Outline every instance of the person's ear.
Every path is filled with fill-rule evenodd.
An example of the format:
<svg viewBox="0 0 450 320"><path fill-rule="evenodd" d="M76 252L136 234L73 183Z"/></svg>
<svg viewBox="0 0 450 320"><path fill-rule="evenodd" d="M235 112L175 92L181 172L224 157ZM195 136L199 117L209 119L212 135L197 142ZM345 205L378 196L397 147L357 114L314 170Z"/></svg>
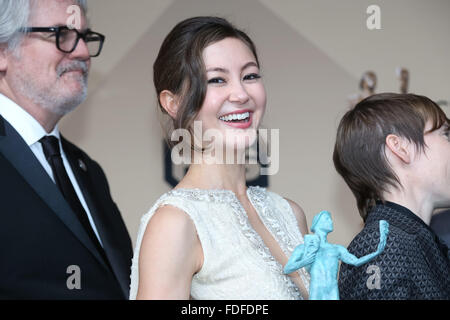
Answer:
<svg viewBox="0 0 450 320"><path fill-rule="evenodd" d="M166 90L164 90L160 93L159 98L159 100L161 105L168 114L174 119L176 118L178 112L179 106L179 102L177 96L170 91Z"/></svg>
<svg viewBox="0 0 450 320"><path fill-rule="evenodd" d="M404 163L406 164L410 164L413 156L413 153L411 148L412 144L406 139L393 134L389 134L386 138L385 145L386 143L386 148L387 148L399 159Z"/></svg>

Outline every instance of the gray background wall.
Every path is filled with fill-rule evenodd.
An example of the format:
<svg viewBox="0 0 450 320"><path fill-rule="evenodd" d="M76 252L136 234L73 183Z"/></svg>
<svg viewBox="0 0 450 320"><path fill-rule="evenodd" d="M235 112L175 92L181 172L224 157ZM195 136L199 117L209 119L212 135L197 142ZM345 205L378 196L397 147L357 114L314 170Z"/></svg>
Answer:
<svg viewBox="0 0 450 320"><path fill-rule="evenodd" d="M63 119L60 127L65 136L79 145L102 165L108 177L113 196L121 211L134 242L140 218L160 195L170 188L163 178L162 138L152 81L152 65L164 37L176 23L187 17L202 15L218 15L226 18L248 32L258 46L264 80L268 95L267 111L263 123L266 128L280 129L280 171L270 178L270 189L299 203L305 211L310 226L313 215L324 209L331 211L335 222L335 230L330 236L330 241L347 245L362 226L353 197L341 178L336 173L331 159L337 124L348 108L347 96L358 91L359 78L365 70L374 70L378 77L378 92L400 90L394 69L400 66L408 68L411 75L410 92L426 95L435 100L450 100L449 56L450 0L403 0L389 1L343 0L338 1L262 0L131 0L90 0L89 15L93 29L108 36L102 56L93 60L87 101L74 112ZM368 30L366 26L367 6L377 4L381 9L381 30Z"/></svg>

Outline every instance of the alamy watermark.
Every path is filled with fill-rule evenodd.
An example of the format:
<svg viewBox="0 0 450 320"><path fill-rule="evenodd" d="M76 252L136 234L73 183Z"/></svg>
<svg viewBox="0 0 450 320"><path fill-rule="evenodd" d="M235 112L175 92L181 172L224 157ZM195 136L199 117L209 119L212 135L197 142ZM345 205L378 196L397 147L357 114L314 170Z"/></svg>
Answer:
<svg viewBox="0 0 450 320"><path fill-rule="evenodd" d="M81 29L81 8L77 5L71 5L67 7L66 13L70 15L66 21L66 24L67 28L72 29Z"/></svg>
<svg viewBox="0 0 450 320"><path fill-rule="evenodd" d="M217 129L211 129L203 130L201 121L194 121L193 132L186 129L177 129L172 132L171 137L171 141L177 143L172 149L171 154L171 160L175 165L190 164L257 164L261 164L260 175L273 175L277 173L279 169L279 155L280 151L279 140L279 129L248 129L244 130L240 129L227 129L225 132ZM192 151L197 149L197 153Z"/></svg>
<svg viewBox="0 0 450 320"><path fill-rule="evenodd" d="M381 289L381 273L380 268L376 265L369 265L366 270L366 273L370 275L368 279L367 280L366 285L369 290L380 289Z"/></svg>
<svg viewBox="0 0 450 320"><path fill-rule="evenodd" d="M366 13L369 15L366 21L366 25L367 29L372 30L380 30L381 28L381 8L377 5L371 5L367 7Z"/></svg>
<svg viewBox="0 0 450 320"><path fill-rule="evenodd" d="M67 274L71 275L67 278L66 283L66 285L69 290L73 290L75 289L80 290L81 288L81 268L77 265L69 265L66 270L66 274Z"/></svg>

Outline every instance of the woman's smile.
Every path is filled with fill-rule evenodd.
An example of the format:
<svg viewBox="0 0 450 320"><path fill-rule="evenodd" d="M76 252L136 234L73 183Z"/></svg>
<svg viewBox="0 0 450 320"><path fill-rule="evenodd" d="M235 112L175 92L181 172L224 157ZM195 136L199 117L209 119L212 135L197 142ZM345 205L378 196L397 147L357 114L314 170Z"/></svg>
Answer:
<svg viewBox="0 0 450 320"><path fill-rule="evenodd" d="M223 122L228 126L235 128L241 129L245 129L249 128L252 124L252 120L253 112L247 109L243 109L245 110L241 110L229 113L219 117L219 119Z"/></svg>

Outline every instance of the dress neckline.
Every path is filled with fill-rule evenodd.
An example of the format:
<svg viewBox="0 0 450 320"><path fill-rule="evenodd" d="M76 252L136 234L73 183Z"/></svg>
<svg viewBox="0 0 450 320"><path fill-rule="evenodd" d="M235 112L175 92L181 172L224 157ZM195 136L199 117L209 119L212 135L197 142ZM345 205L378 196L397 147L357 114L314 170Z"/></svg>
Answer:
<svg viewBox="0 0 450 320"><path fill-rule="evenodd" d="M167 195L180 196L186 196L192 200L203 201L226 204L232 208L233 215L236 219L244 235L253 245L271 269L276 273L283 274L283 267L281 263L276 260L260 235L253 227L250 222L247 213L239 199L232 190L223 189L180 188L169 191ZM259 186L248 186L246 192L248 199L265 227L277 243L283 253L288 257L298 243L294 243L281 225L276 214L267 203L267 189ZM294 295L301 295L300 290L286 274L283 279ZM301 268L298 272L303 280L305 275ZM303 281L307 291L309 286ZM292 222L296 224L295 215L293 218Z"/></svg>
<svg viewBox="0 0 450 320"><path fill-rule="evenodd" d="M173 189L168 192L169 195L175 195L186 194L191 197L195 198L199 200L218 202L228 202L236 200L240 203L239 199L236 194L232 190L226 189L211 189L189 188L179 188L177 189ZM246 194L251 202L251 195L256 192L264 194L266 193L267 189L259 186L248 186L246 190Z"/></svg>

